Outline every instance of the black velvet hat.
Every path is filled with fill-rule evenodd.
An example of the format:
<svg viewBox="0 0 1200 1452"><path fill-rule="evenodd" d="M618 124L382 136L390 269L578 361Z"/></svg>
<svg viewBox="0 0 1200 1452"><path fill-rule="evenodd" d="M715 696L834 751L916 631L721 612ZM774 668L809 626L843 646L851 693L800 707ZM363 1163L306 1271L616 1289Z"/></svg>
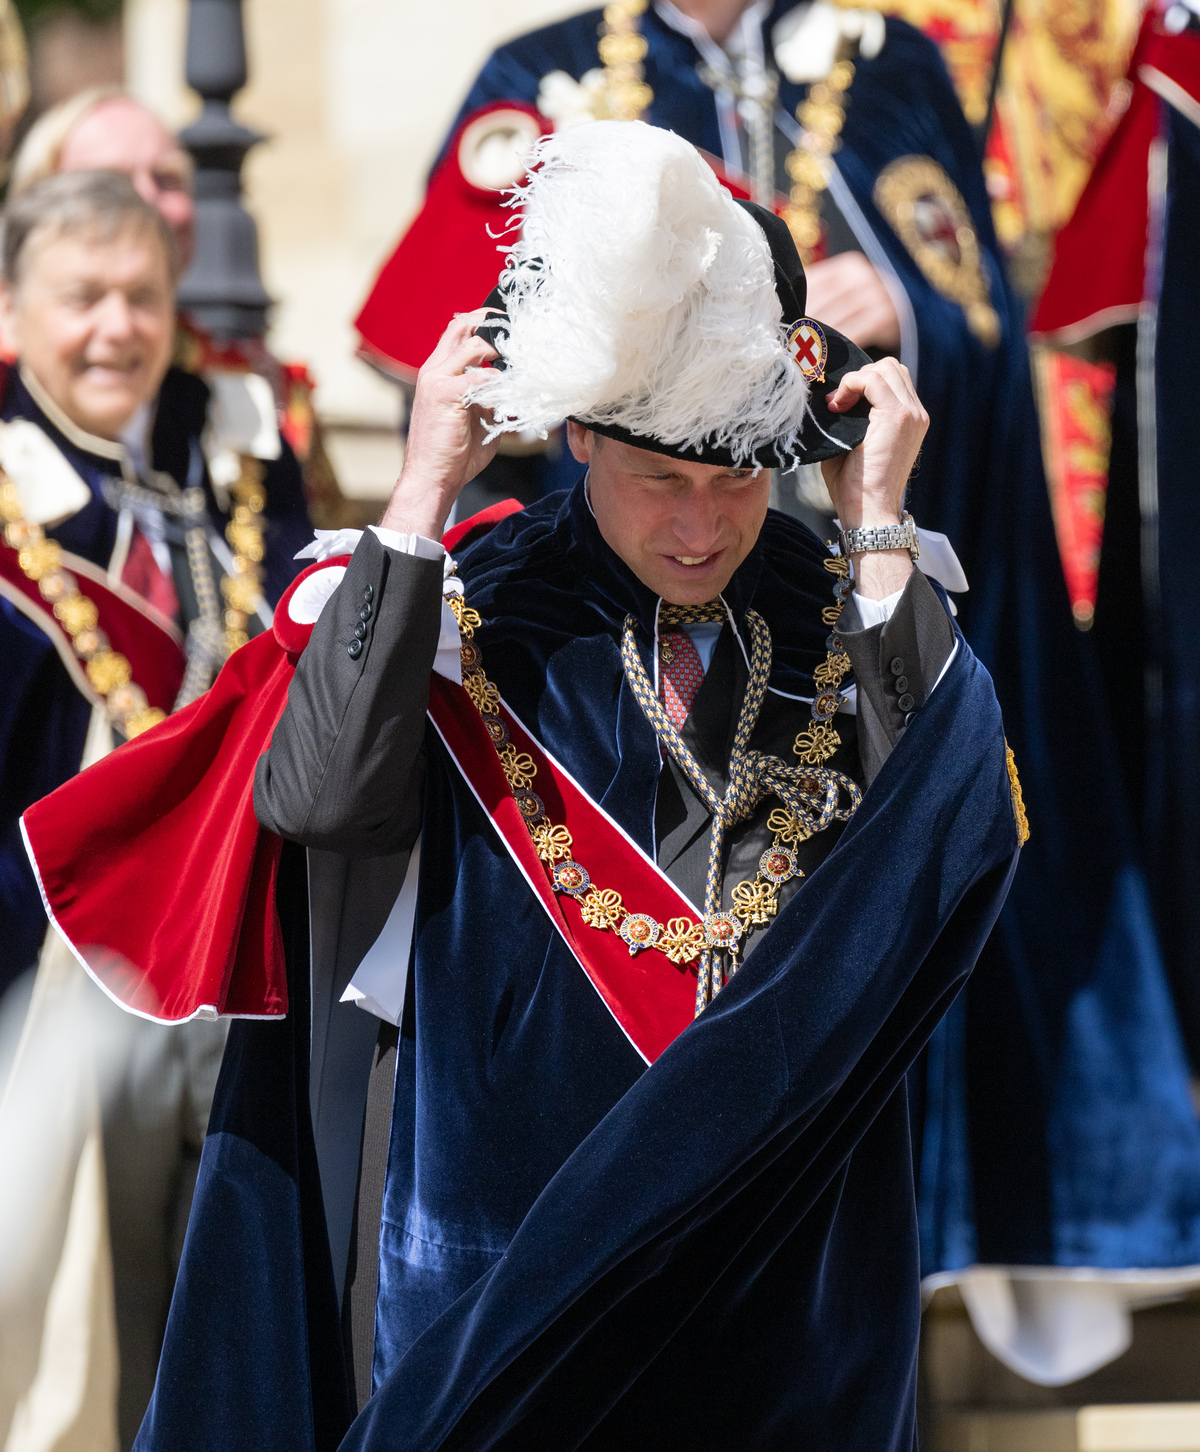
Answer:
<svg viewBox="0 0 1200 1452"><path fill-rule="evenodd" d="M782 457L771 442L757 448L752 459L736 461L730 449L705 442L698 448L675 445L607 423L584 418L577 419L584 426L607 437L685 461L742 468L751 462L770 468L788 468L794 463L813 463L836 456L857 446L865 436L870 407L863 399L846 413L832 414L825 401L844 375L871 362L869 355L839 332L805 315L807 285L803 267L787 224L772 212L750 201L736 203L752 216L765 235L773 259L775 288L782 310L781 322L788 331L789 352L809 382L809 411L804 420L799 444ZM476 333L490 342L505 333L507 318L504 298L498 286L483 305L501 315L477 327ZM506 366L501 357L493 366L502 369Z"/></svg>

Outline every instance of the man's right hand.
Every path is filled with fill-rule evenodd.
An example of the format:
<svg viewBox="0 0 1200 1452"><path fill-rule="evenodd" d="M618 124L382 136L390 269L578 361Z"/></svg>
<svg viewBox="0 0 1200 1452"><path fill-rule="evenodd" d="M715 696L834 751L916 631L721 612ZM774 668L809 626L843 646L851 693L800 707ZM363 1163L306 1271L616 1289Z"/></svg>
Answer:
<svg viewBox="0 0 1200 1452"><path fill-rule="evenodd" d="M410 417L404 466L380 523L383 527L439 540L453 505L463 487L488 464L496 452L496 442L483 443L486 427L481 408L464 406L462 396L471 381L465 370L487 364L499 354L473 331L489 314L482 309L454 318L419 372Z"/></svg>

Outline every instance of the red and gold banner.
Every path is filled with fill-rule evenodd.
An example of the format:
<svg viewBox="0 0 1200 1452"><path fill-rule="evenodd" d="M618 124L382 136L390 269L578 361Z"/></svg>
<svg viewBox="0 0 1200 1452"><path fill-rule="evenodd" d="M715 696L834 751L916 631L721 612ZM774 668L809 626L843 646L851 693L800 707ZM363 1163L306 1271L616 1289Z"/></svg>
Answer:
<svg viewBox="0 0 1200 1452"><path fill-rule="evenodd" d="M1044 460L1059 548L1075 622L1083 629L1091 626L1096 605L1100 552L1103 532L1111 436L1111 410L1116 368L1108 362L1093 363L1046 346L1031 349L1041 422Z"/></svg>

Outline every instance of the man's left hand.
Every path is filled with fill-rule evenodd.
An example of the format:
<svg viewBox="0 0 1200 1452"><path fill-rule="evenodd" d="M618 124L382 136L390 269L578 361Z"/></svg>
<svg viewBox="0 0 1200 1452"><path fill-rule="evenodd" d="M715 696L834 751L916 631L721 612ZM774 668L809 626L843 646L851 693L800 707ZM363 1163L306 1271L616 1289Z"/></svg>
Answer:
<svg viewBox="0 0 1200 1452"><path fill-rule="evenodd" d="M823 475L843 529L899 525L905 490L930 420L919 398L907 369L891 357L844 375L835 391L826 396L831 412L844 412L865 397L872 408L864 443L847 453L822 463ZM905 549L853 555L857 592L879 599L903 587L911 570L911 561Z"/></svg>

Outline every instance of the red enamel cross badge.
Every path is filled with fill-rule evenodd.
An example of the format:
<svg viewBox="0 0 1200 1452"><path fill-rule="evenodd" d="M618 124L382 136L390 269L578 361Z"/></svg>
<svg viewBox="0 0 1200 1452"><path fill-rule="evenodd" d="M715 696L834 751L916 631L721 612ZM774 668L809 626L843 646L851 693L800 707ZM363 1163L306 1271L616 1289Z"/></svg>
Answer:
<svg viewBox="0 0 1200 1452"><path fill-rule="evenodd" d="M812 319L803 318L790 326L787 332L787 347L805 377L810 383L824 381L828 351L826 339L821 326Z"/></svg>

